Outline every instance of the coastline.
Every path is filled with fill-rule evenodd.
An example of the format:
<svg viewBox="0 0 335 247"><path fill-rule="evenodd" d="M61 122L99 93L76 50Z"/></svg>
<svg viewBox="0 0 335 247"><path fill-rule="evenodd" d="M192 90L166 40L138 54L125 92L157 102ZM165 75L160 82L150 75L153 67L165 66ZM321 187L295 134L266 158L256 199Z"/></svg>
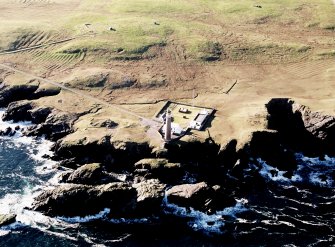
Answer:
<svg viewBox="0 0 335 247"><path fill-rule="evenodd" d="M52 149L55 155L51 158L59 162L59 168L66 167L74 171L64 173L61 183L53 192L45 192L38 198L33 208L48 214L62 216L79 216L65 210L66 206L55 213L52 208L58 208L57 199L50 205L49 197L61 197L67 191L82 189L88 199L95 201L100 195L95 195L94 190L103 191L106 186L106 193L128 193L128 196L119 202L121 207L129 206L127 212L121 213L118 217L147 214L151 214L158 211L164 196L166 186L171 187L185 183L185 174L194 173L198 181L208 183L212 186L224 187L223 191L217 191L206 184L205 188L195 188L195 192L203 189L213 196L219 198L217 203L208 208L203 208L204 204L199 206L199 210L212 211L223 210L224 201L234 200L229 196L237 184L245 183L243 172L256 157L261 159L273 167L284 171L285 177L290 178L297 168L294 153L301 152L312 157L324 157L324 155L334 155L333 145L334 141L335 117L311 111L308 107L301 105L290 99L271 99L266 106L268 113L267 119L268 130L250 132L250 139L242 145L233 139L225 146L221 146L211 139L187 141L183 140L157 147L152 147L150 141L112 141L111 137L102 132L98 139L88 140L82 136L76 140L76 133L82 131L76 126L76 122L82 114L65 114L48 107L41 108L32 101L23 101L29 94L24 94L20 101L14 101L9 104L4 115L4 120L23 121L31 121L36 124L26 130L25 135L40 136L44 135L55 142ZM108 207L104 198L95 210L79 211L83 215L94 214ZM192 200L182 199L180 205L196 206ZM98 112L99 107L85 113ZM2 102L7 102L12 99L3 97ZM153 207L153 212L144 208L148 206ZM139 184L144 187L136 188L135 184ZM230 176L234 177L233 181L229 181ZM11 89L4 87L2 91ZM222 176L226 181L222 184ZM232 206L231 202L224 206ZM151 185L148 181L154 181ZM23 92L28 89L22 88ZM13 92L9 91L11 97Z"/></svg>

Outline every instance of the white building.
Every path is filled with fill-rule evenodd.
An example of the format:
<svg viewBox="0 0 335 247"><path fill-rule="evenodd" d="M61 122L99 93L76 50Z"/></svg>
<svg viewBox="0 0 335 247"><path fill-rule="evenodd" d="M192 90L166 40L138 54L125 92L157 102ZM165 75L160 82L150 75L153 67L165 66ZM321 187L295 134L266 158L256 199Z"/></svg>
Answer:
<svg viewBox="0 0 335 247"><path fill-rule="evenodd" d="M209 111L205 110L201 110L197 115L194 120L191 121L189 125L189 127L193 129L200 130L204 127L204 125L206 122L209 116Z"/></svg>

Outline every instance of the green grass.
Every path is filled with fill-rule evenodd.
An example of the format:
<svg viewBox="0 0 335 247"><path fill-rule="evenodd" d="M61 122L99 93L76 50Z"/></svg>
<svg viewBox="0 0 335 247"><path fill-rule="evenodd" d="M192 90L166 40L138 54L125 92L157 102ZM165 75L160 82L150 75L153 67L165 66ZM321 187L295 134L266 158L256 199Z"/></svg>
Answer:
<svg viewBox="0 0 335 247"><path fill-rule="evenodd" d="M218 48L223 40L212 38L222 36L215 25L222 23L228 25L257 23L267 21L281 23L297 23L302 26L319 27L332 29L335 24L331 2L324 0L298 0L294 1L288 0L279 1L265 0L258 3L262 8L255 7L255 1L247 0L242 1L228 0L200 0L188 1L166 0L129 0L101 1L87 0L82 3L81 8L88 12L83 15L69 20L70 25L77 27L86 22L92 24L91 29L98 33L95 40L91 41L81 42L80 47L87 46L88 50L100 49L107 50L112 54L119 50L124 50L122 55L114 55L115 58L138 58L152 46L165 44L170 39L174 39L184 46L190 58L205 60L219 60ZM247 46L247 50L242 55L253 55L260 51L271 52L297 52L288 44L270 44L274 47L264 47L245 40L242 46ZM92 5L105 10L108 15L101 15L91 12ZM230 57L238 60L240 56L236 54L237 50L233 46ZM308 51L302 43L303 48L299 50L297 54ZM111 26L117 30L113 33L107 29ZM217 44L216 48L211 48L209 44ZM300 18L303 14L305 18Z"/></svg>
<svg viewBox="0 0 335 247"><path fill-rule="evenodd" d="M223 32L227 29L233 30L237 27L259 24L270 23L285 27L289 23L313 29L318 28L333 31L335 26L334 13L335 9L330 0L264 0L256 2L251 0L128 0L82 0L71 14L62 13L59 17L54 17L53 29L66 30L69 36L73 36L94 33L94 36L86 36L63 45L57 52L64 53L68 50L86 50L88 55L99 56L95 59L103 61L114 59L139 59L149 51L151 46L168 44L172 40L184 47L189 58L201 60L215 60L220 58L219 49L228 54L234 59L239 59L239 55L235 54L238 47L248 51L241 54L252 55L259 51L296 51L290 48L290 44L269 41L273 47L264 47L263 43L257 44L250 36L246 35L235 46L225 47L226 39ZM10 42L20 35L36 27L23 22L14 23L14 29L4 28L0 33L0 48L6 48ZM308 52L307 48L303 48L298 52ZM44 25L39 28L44 29L51 28ZM297 46L307 47L303 43ZM0 22L1 26L9 24ZM109 27L113 28L117 31L111 31ZM255 7L257 3L261 8Z"/></svg>

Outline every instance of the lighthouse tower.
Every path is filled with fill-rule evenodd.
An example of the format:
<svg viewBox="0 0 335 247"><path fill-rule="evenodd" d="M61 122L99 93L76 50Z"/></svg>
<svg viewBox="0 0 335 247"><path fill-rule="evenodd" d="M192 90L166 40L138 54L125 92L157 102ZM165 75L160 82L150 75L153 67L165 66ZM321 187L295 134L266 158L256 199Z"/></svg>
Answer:
<svg viewBox="0 0 335 247"><path fill-rule="evenodd" d="M171 121L172 115L171 117L171 112L169 109L166 111L166 115L165 130L165 141L170 141L171 139Z"/></svg>

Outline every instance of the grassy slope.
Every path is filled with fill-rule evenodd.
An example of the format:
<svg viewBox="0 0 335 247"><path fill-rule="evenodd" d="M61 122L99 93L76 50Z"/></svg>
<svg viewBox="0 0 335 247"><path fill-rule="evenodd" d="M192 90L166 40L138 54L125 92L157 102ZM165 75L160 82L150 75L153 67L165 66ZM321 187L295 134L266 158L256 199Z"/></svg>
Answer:
<svg viewBox="0 0 335 247"><path fill-rule="evenodd" d="M248 60L255 60L254 56L265 50L264 54L289 53L293 56L300 56L301 51L307 52L310 48L302 42L279 41L276 36L271 34L278 28L294 25L296 28L325 29L332 30L335 26L335 20L330 0L299 0L295 1L287 0L282 1L266 0L256 2L263 8L255 8L255 1L215 0L185 0L181 1L173 0L125 0L106 1L89 0L77 1L59 0L50 6L50 12L39 15L34 19L15 18L11 21L2 19L0 25L9 27L1 30L0 37L0 48L9 48L11 42L24 34L39 30L54 32L65 30L68 37L90 33L94 33L94 37L90 36L83 37L60 47L53 52L61 54L65 51L78 49L87 50L95 54L99 54L98 60L106 61L106 57L126 58L136 58L146 52L153 45L164 45L172 40L185 47L187 56L192 59L205 58L212 55L215 51L212 46L217 43L221 45L223 55L235 60L242 60L241 55ZM248 27L257 24L270 24L271 30L266 30L270 27L260 25L257 32L253 30L248 31ZM111 26L117 31L109 31ZM17 11L27 11L23 8ZM88 23L92 25L84 26Z"/></svg>
<svg viewBox="0 0 335 247"><path fill-rule="evenodd" d="M67 25L77 29L85 22L92 23L91 27L97 34L96 39L81 40L77 45L81 47L96 48L98 47L112 51L124 49L126 54L136 54L145 52L148 46L156 44L163 44L172 39L185 46L188 54L191 58L198 58L206 53L212 53L211 49L206 49L207 42L216 42L223 44L231 38L227 37L227 30L234 30L234 26L238 30L239 26L248 25L264 21L275 23L280 26L291 25L314 28L335 28L335 19L328 0L296 1L278 1L268 0L257 3L263 8L254 7L254 1L242 1L196 0L192 1L158 0L131 0L127 1L117 0L112 2L104 1L85 1L81 6L81 14L67 21ZM247 53L250 57L259 52L260 49L265 49L272 53L278 52L297 53L309 49L302 43L280 43L275 40L262 42L257 34L244 37L238 41L239 45L226 48L230 56L235 59L239 59L237 47L241 46L248 49ZM112 32L108 30L110 25L118 31ZM104 11L96 12L91 9L99 9ZM154 21L160 24L155 26Z"/></svg>

